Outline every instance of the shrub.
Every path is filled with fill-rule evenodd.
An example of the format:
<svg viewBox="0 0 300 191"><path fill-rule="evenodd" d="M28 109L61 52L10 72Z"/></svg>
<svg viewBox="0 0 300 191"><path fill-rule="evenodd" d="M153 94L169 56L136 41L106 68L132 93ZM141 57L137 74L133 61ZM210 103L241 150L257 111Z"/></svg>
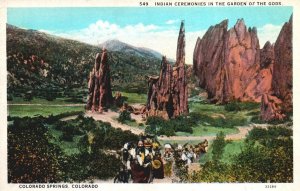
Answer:
<svg viewBox="0 0 300 191"><path fill-rule="evenodd" d="M261 120L260 116L260 112L259 114L252 117L251 120L252 123L260 124L264 124L265 122Z"/></svg>
<svg viewBox="0 0 300 191"><path fill-rule="evenodd" d="M212 146L212 159L215 161L220 161L220 160L222 157L226 144L225 138L225 134L221 131L221 132L217 134L216 139L213 141Z"/></svg>
<svg viewBox="0 0 300 191"><path fill-rule="evenodd" d="M146 126L145 130L145 134L156 135L161 135L157 132L157 128L153 125L149 125L147 126Z"/></svg>
<svg viewBox="0 0 300 191"><path fill-rule="evenodd" d="M29 91L25 93L23 98L25 102L26 101L31 101L33 99L33 95L31 91Z"/></svg>
<svg viewBox="0 0 300 191"><path fill-rule="evenodd" d="M231 111L235 111L248 110L259 109L260 105L260 103L250 102L244 102L232 101L234 102L227 103L224 108L226 109L224 110L231 112Z"/></svg>
<svg viewBox="0 0 300 191"><path fill-rule="evenodd" d="M88 179L95 179L93 178L101 179L105 179L110 178L116 175L122 165L121 161L112 155L108 155L99 150L98 152L90 153L85 152L65 157L63 165L64 177L64 181L71 182L75 181L79 182L84 181Z"/></svg>
<svg viewBox="0 0 300 191"><path fill-rule="evenodd" d="M172 136L175 135L175 132L178 131L186 132L191 133L193 132L192 126L193 124L189 117L184 116L180 116L174 119L166 120L160 117L152 116L147 118L146 125L148 125L145 130L145 132L149 134L160 135Z"/></svg>
<svg viewBox="0 0 300 191"><path fill-rule="evenodd" d="M290 122L293 120L290 118L292 115L292 113L287 114L287 117L282 120L278 119L274 119L267 122L268 124L279 125L277 124L282 124L286 122ZM260 113L259 114L252 117L251 120L252 123L263 124L267 123L265 122L267 121L263 121L261 118Z"/></svg>
<svg viewBox="0 0 300 191"><path fill-rule="evenodd" d="M50 136L43 122L40 118L30 118L27 117L23 118L15 118L13 124L8 126L8 181L11 183L33 183L37 182L41 183L52 182L59 182L61 179L60 161L61 151L57 146L49 142Z"/></svg>
<svg viewBox="0 0 300 191"><path fill-rule="evenodd" d="M184 132L193 133L193 131L192 126L197 125L194 123L196 122L189 119L192 119L186 116L181 116L183 115L179 116L173 120L170 120L169 122L171 127L172 126L174 130L175 131L179 131Z"/></svg>
<svg viewBox="0 0 300 191"><path fill-rule="evenodd" d="M257 182L293 182L293 159L292 144L288 143L287 142L286 146L280 147L274 145L270 147L257 146L249 144L245 147L241 154L236 157L233 168L236 170L236 175L240 181Z"/></svg>
<svg viewBox="0 0 300 191"><path fill-rule="evenodd" d="M278 182L276 183L285 182L293 182L293 149L292 130L285 128L271 127L267 129L262 129L256 128L250 131L245 145L242 148L242 152L234 156L232 164L225 164L217 160L210 161L202 165L201 171L197 172L188 177L190 182ZM221 135L213 142L213 152L218 151L215 157L219 158L220 154L225 143ZM219 140L217 145L216 140Z"/></svg>
<svg viewBox="0 0 300 191"><path fill-rule="evenodd" d="M60 136L60 140L63 141L72 142L73 140L73 135L66 132L62 132L64 133Z"/></svg>
<svg viewBox="0 0 300 191"><path fill-rule="evenodd" d="M122 148L123 144L130 141L137 142L138 136L128 131L113 128L109 123L95 121L91 118L86 118L81 116L68 122L60 121L51 121L51 125L47 124L48 118L42 117L28 118L30 117L19 118L15 117L13 124L8 126L8 174L9 182L15 183L56 182L66 181L70 182L77 181L81 182L93 178L105 179L115 176L121 166L121 161L114 155L110 155L105 153L104 149L116 150ZM67 155L64 151L66 143L64 141L72 141L73 137L77 132L78 129L83 134L77 143L80 153L71 155ZM58 141L49 134L48 128L53 128L63 133L61 138L63 141Z"/></svg>
<svg viewBox="0 0 300 191"><path fill-rule="evenodd" d="M233 111L241 111L241 107L239 106L238 102L234 101L234 102L227 103L224 108L225 108L225 110L230 112Z"/></svg>
<svg viewBox="0 0 300 191"><path fill-rule="evenodd" d="M7 96L7 101L13 101L13 96L12 95L8 93Z"/></svg>
<svg viewBox="0 0 300 191"><path fill-rule="evenodd" d="M131 116L129 111L126 110L122 111L119 115L119 116L117 120L122 123L124 123L126 120L131 121Z"/></svg>
<svg viewBox="0 0 300 191"><path fill-rule="evenodd" d="M163 126L159 128L158 133L159 135L174 136L175 135L175 131L173 127L172 129L170 126Z"/></svg>
<svg viewBox="0 0 300 191"><path fill-rule="evenodd" d="M238 103L242 111L243 110L249 110L260 109L260 103L252 102L240 102Z"/></svg>
<svg viewBox="0 0 300 191"><path fill-rule="evenodd" d="M52 101L56 99L56 95L52 93L49 93L45 95L45 99L48 101Z"/></svg>
<svg viewBox="0 0 300 191"><path fill-rule="evenodd" d="M63 176L63 180L66 182L75 182L73 181L79 182L83 181L87 179L92 175L90 172L90 168L89 163L90 165L91 159L90 154L86 152L82 152L82 153L69 156L64 156L64 159L62 163Z"/></svg>
<svg viewBox="0 0 300 191"><path fill-rule="evenodd" d="M100 179L106 179L115 176L118 172L122 165L121 160L117 159L114 155L109 155L105 154L101 151L97 151L99 152L94 152L91 154L91 158L89 166L90 171L90 175L91 175Z"/></svg>

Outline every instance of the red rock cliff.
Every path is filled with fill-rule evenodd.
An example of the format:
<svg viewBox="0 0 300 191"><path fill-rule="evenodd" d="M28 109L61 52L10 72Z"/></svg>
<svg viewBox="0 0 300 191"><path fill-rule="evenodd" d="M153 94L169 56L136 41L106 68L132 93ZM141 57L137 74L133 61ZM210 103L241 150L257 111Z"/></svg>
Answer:
<svg viewBox="0 0 300 191"><path fill-rule="evenodd" d="M285 118L287 113L292 112L293 107L292 92L293 82L292 75L293 59L292 52L293 48L292 43L292 16L289 21L290 22L285 23L275 43L274 50L274 63L272 79L271 90L269 93L264 95L261 101L261 116L262 120L268 121L276 119L281 119Z"/></svg>
<svg viewBox="0 0 300 191"><path fill-rule="evenodd" d="M214 102L225 103L233 100L248 101L257 101L256 93L247 91L248 86L254 83L253 81L258 74L260 69L260 54L259 43L257 35L256 28L249 28L248 30L242 18L236 22L234 27L227 31L228 20L225 20L216 26L210 27L203 37L202 39L198 38L194 52L194 60L193 65L195 73L199 81L200 86L208 91L208 98Z"/></svg>

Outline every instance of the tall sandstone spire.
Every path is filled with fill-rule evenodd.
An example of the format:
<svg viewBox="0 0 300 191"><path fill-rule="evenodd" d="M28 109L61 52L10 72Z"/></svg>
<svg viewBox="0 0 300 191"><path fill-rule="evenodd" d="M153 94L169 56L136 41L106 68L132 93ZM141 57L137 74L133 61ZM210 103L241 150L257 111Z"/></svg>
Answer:
<svg viewBox="0 0 300 191"><path fill-rule="evenodd" d="M89 93L86 108L88 110L97 111L101 112L106 108L112 105L113 104L113 100L111 88L110 69L108 63L107 53L106 49L103 49L101 55L99 52L96 56L95 60L95 64L91 72L90 71L88 86Z"/></svg>
<svg viewBox="0 0 300 191"><path fill-rule="evenodd" d="M177 46L177 52L175 66L172 68L171 64L169 64L165 56L162 58L160 74L159 76L153 76L149 77L148 86L149 87L147 105L147 116L159 116L165 119L173 118L178 116L182 114L188 114L188 94L186 74L185 65L185 35L184 22L182 22L180 28Z"/></svg>
<svg viewBox="0 0 300 191"><path fill-rule="evenodd" d="M173 69L173 73L174 81L173 79L174 84L174 88L173 91L175 92L173 98L173 102L177 103L175 109L174 107L175 116L188 113L188 92L186 75L185 64L185 34L184 21L182 21L181 24L178 38L177 47L176 61L175 66Z"/></svg>

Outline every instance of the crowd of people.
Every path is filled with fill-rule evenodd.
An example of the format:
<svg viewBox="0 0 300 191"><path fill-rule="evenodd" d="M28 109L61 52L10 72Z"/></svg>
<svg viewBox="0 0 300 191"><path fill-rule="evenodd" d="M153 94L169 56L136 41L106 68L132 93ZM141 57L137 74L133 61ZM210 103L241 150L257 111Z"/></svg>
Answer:
<svg viewBox="0 0 300 191"><path fill-rule="evenodd" d="M123 148L121 149L122 153L122 158L123 168L115 179L115 182L122 182L126 183L131 179L135 183L148 183L152 182L154 178L159 179L166 177L171 177L175 176L176 167L175 163L178 162L182 163L187 168L191 163L196 162L199 158L201 154L207 152L208 145L208 141L205 140L197 145L186 144L184 145L174 145L170 144L160 145L160 143L151 136L142 136L137 143L131 142L125 143Z"/></svg>

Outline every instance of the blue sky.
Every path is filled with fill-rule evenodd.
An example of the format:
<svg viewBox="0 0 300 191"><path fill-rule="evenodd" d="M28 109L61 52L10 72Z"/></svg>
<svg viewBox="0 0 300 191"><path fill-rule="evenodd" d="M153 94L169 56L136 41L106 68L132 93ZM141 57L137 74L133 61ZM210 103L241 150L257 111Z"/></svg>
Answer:
<svg viewBox="0 0 300 191"><path fill-rule="evenodd" d="M187 56L187 61L191 63L194 45L198 36L202 37L206 30L212 25L219 23L225 19L229 19L229 27L232 27L239 18L244 18L247 27L257 27L261 48L266 40L275 41L284 22L288 21L292 13L292 7L284 7L279 7L150 7L146 8L136 7L128 8L107 7L91 8L87 7L83 8L8 8L8 23L22 28L39 30L44 32L93 44L98 44L109 39L117 39L138 46L151 48L161 52L171 58L175 57L177 37L180 23L181 20L185 20Z"/></svg>

